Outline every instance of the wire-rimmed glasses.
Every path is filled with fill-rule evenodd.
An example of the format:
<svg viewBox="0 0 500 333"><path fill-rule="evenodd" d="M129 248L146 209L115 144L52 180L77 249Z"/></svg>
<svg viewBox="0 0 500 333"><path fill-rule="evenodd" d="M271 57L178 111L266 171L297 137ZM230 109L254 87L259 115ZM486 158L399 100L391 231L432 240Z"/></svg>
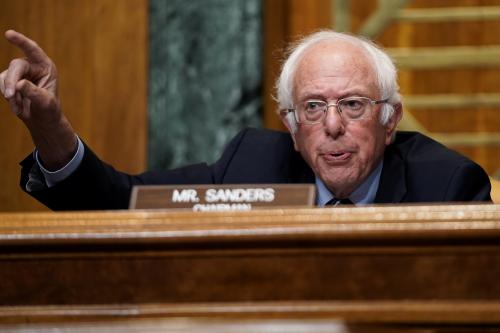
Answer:
<svg viewBox="0 0 500 333"><path fill-rule="evenodd" d="M335 103L328 104L326 101L320 100L308 100L298 105L299 107L287 109L288 112L293 112L297 123L312 124L320 123L325 119L327 112L330 107L335 107L343 120L348 121L353 121L365 118L370 114L374 105L387 103L389 99L378 100L374 100L367 97L355 96L340 99Z"/></svg>

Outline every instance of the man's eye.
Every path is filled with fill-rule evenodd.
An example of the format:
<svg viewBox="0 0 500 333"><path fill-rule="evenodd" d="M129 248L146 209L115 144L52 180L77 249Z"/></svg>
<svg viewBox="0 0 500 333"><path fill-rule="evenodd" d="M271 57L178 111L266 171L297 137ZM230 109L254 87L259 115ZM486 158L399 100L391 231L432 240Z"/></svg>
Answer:
<svg viewBox="0 0 500 333"><path fill-rule="evenodd" d="M353 99L351 100L347 100L343 101L342 106L342 107L347 108L351 110L360 110L364 108L364 104L362 101Z"/></svg>
<svg viewBox="0 0 500 333"><path fill-rule="evenodd" d="M306 107L304 108L308 111L318 111L322 110L324 104L320 102L312 101L308 101L310 102L306 102Z"/></svg>

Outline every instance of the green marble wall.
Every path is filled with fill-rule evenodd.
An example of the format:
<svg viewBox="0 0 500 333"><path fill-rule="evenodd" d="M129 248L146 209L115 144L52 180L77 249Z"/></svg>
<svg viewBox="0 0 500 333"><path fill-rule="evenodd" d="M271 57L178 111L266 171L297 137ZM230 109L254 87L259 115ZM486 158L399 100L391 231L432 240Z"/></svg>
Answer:
<svg viewBox="0 0 500 333"><path fill-rule="evenodd" d="M261 0L150 0L150 57L149 108L149 169L164 169L195 162L214 162L228 141L244 126L261 126L262 37Z"/></svg>

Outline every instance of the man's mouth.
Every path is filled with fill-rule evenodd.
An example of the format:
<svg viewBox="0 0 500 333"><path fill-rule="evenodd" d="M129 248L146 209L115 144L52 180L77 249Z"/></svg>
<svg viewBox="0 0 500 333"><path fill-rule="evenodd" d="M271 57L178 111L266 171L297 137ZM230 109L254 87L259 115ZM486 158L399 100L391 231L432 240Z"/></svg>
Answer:
<svg viewBox="0 0 500 333"><path fill-rule="evenodd" d="M337 152L333 152L322 154L322 156L326 162L331 163L339 163L344 162L350 159L352 155L352 152L343 151L339 151Z"/></svg>

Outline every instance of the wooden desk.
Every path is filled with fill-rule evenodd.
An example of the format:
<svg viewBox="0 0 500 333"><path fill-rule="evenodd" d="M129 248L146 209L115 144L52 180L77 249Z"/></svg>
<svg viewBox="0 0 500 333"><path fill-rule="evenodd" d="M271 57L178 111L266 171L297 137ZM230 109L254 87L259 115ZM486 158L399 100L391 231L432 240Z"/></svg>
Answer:
<svg viewBox="0 0 500 333"><path fill-rule="evenodd" d="M0 326L19 330L29 322L38 327L69 325L68 329L91 321L95 331L108 331L118 325L117 332L138 324L173 328L183 317L184 331L207 332L246 332L262 331L262 325L294 325L296 332L320 332L340 323L348 323L348 332L378 332L377 328L384 332L465 332L500 332L500 205L457 205L453 206L407 206L350 208L267 210L237 213L201 213L136 211L57 213L0 214Z"/></svg>

